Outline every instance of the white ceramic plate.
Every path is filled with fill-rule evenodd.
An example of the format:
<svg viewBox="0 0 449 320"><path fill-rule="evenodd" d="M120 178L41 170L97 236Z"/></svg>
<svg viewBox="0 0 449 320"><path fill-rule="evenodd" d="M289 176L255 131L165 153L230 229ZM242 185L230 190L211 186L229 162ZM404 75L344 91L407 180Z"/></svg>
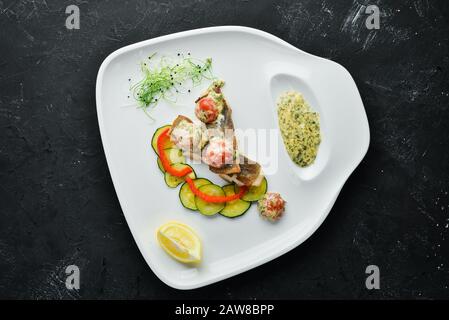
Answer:
<svg viewBox="0 0 449 320"><path fill-rule="evenodd" d="M369 126L361 98L354 82L347 70L337 63L305 53L273 35L255 29L229 26L200 29L165 36L133 44L115 51L105 59L99 70L96 89L97 112L104 149L112 178L122 209L135 240L146 261L155 274L168 285L180 289L197 288L238 274L278 257L302 243L320 226L332 207L344 183L365 155L369 144ZM156 157L150 146L150 140L156 128L171 122L180 113L194 119L194 100L210 83L205 83L190 94L182 95L177 104L159 103L152 113L155 119L154 123L139 109L130 105L128 77L134 82L142 77L138 64L154 52L172 55L182 52L200 58L212 57L214 74L226 81L224 93L233 110L234 125L239 128L277 129L275 100L283 90L294 89L302 92L313 108L321 114L322 143L315 164L306 169L299 168L290 161L279 136L277 158L278 170L267 175L270 190L280 192L287 202L287 211L278 223L270 223L260 218L255 205L242 217L230 219L217 215L211 218L183 208L178 198L178 190L167 188L156 164ZM187 224L197 231L203 241L204 259L200 267L189 267L176 262L159 247L155 237L156 228L170 220L177 220ZM197 175L223 185L224 181L210 173L204 166L196 165ZM273 165L256 158L264 167Z"/></svg>

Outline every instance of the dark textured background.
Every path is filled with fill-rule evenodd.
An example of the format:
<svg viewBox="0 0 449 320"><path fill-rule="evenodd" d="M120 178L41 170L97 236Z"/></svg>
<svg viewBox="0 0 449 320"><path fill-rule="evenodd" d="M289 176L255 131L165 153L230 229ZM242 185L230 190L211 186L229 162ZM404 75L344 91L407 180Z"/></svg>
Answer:
<svg viewBox="0 0 449 320"><path fill-rule="evenodd" d="M418 298L449 298L449 155L448 105L449 101L449 8L446 1L417 0L411 1L344 1L322 0L288 1L100 1L2 0L0 7L0 298L31 298L35 299L70 298ZM178 291L168 287L156 278L144 261L133 240L116 197L105 160L98 130L94 92L97 71L104 58L115 49L139 41L179 31L215 25L244 25L265 30L308 52L331 59L345 66L354 77L364 102L371 128L371 144L367 156L346 184L328 218L315 234L301 246L278 259L249 272L207 287L192 291ZM77 264L81 270L81 291L73 292L66 290L64 269L68 264ZM365 269L368 264L379 265L381 273L381 290L369 291L365 288ZM381 11L381 29L366 30L364 9L367 4L377 4ZM71 4L79 5L81 12L81 30L65 29L65 7Z"/></svg>

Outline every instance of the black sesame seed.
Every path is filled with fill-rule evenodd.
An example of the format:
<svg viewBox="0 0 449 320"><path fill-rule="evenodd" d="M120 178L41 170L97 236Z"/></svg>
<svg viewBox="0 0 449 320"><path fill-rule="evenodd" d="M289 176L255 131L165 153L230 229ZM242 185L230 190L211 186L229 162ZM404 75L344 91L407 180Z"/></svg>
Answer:
<svg viewBox="0 0 449 320"><path fill-rule="evenodd" d="M180 56L180 53L176 54L179 56Z"/></svg>
<svg viewBox="0 0 449 320"><path fill-rule="evenodd" d="M188 91L190 94L190 89Z"/></svg>
<svg viewBox="0 0 449 320"><path fill-rule="evenodd" d="M190 55L190 52L188 52L188 55Z"/></svg>

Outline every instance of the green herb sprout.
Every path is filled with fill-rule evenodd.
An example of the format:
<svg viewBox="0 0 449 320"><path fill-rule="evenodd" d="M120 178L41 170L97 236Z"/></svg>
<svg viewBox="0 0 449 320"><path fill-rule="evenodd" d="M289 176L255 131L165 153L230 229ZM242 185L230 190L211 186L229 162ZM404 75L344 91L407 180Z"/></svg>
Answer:
<svg viewBox="0 0 449 320"><path fill-rule="evenodd" d="M190 89L200 84L204 79L213 80L214 78L211 71L212 63L212 59L208 58L203 61L190 57L190 52L186 57L182 54L178 54L177 58L162 57L159 61L155 61L156 52L148 57L148 62L141 62L141 67L144 77L142 80L132 86L131 90L134 97L139 103L140 107L147 111L148 107L153 107L157 105L159 101L166 100L175 103L177 94L180 93L190 92Z"/></svg>

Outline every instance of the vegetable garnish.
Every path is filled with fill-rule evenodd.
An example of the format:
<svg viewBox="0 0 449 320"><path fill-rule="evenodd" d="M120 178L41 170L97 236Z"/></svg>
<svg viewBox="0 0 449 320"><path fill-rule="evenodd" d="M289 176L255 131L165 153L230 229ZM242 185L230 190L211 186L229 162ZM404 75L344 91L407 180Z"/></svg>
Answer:
<svg viewBox="0 0 449 320"><path fill-rule="evenodd" d="M185 179L189 186L191 190L194 194L205 201L213 203L220 203L229 202L234 200L239 199L245 194L247 190L246 186L241 187L239 193L231 195L232 196L213 196L206 194L202 192L197 188L193 182L193 180L188 177Z"/></svg>
<svg viewBox="0 0 449 320"><path fill-rule="evenodd" d="M171 165L169 160L166 155L163 148L166 141L169 137L168 133L171 127L168 127L162 131L158 138L157 143L157 147L159 156L161 160L162 165L166 172L176 177L185 177L185 180L194 195L202 199L207 202L216 203L220 203L229 202L234 200L239 199L247 192L248 188L245 186L240 187L238 193L232 195L226 196L217 196L209 195L200 191L195 185L193 179L186 175L192 172L192 168L189 165L180 170L176 169Z"/></svg>
<svg viewBox="0 0 449 320"><path fill-rule="evenodd" d="M183 177L191 172L192 172L192 170L189 166L184 168L180 170L175 169L171 164L164 151L164 147L165 141L169 138L168 133L170 129L171 128L165 128L160 135L157 142L157 146L162 165L166 172L176 177Z"/></svg>
<svg viewBox="0 0 449 320"><path fill-rule="evenodd" d="M198 101L197 105L195 109L195 113L198 119L199 119L203 122L208 124L213 122L217 119L219 111L213 99L206 97L204 97Z"/></svg>
<svg viewBox="0 0 449 320"><path fill-rule="evenodd" d="M139 102L141 107L146 111L148 107L155 107L160 100L165 100L176 103L176 93L181 93L190 92L186 85L186 80L191 80L191 88L201 84L203 79L214 80L211 69L212 65L212 59L208 58L203 61L189 56L185 57L179 53L177 58L161 57L158 62L149 63L154 60L156 53L148 57L148 62L141 63L141 67L144 78L136 84L131 87L134 98Z"/></svg>

